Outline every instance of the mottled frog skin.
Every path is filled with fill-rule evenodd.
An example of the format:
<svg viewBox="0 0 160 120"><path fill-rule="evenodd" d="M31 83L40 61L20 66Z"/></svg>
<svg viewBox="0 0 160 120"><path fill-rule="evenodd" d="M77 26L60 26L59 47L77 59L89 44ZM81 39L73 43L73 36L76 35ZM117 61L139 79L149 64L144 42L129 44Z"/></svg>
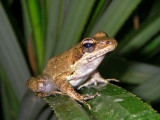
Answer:
<svg viewBox="0 0 160 120"><path fill-rule="evenodd" d="M47 64L42 74L36 77L32 77L28 79L26 85L27 83L28 88L34 92L36 96L40 97L44 97L49 96L54 94L58 94L67 95L85 104L91 109L91 107L85 100L91 99L98 95L98 93L95 93L97 94L91 96L87 95L81 95L74 90L74 88L80 89L81 88L85 86L86 87L92 84L97 85L98 81L99 82L103 84L107 84L110 80L118 81L114 79L106 79L102 78L97 70L96 70L99 65L104 58L106 54L107 53L114 50L117 46L117 44L116 40L107 36L105 32L99 32L94 35L94 37L88 38L83 39L82 41L71 48L65 52L50 59Z"/></svg>

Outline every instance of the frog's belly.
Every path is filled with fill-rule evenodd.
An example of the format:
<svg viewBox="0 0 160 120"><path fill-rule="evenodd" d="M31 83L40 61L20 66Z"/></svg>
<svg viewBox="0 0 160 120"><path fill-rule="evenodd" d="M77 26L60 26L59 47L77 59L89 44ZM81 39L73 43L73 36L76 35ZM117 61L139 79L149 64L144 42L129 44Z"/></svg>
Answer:
<svg viewBox="0 0 160 120"><path fill-rule="evenodd" d="M82 84L83 82L84 84L84 82L88 77L88 76L83 78L75 80L70 80L69 83L74 87L76 87Z"/></svg>
<svg viewBox="0 0 160 120"><path fill-rule="evenodd" d="M72 75L71 79L78 78L82 78L88 76L94 71L96 70L98 66L104 58L104 56L102 56L98 58L85 64L76 65L79 67L77 67L75 72L73 76Z"/></svg>

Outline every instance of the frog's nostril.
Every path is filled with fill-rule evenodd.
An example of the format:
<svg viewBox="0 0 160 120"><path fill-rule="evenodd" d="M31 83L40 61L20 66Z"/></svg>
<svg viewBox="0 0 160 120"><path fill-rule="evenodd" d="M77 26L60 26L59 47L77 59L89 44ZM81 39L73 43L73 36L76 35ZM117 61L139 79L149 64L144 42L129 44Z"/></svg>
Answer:
<svg viewBox="0 0 160 120"><path fill-rule="evenodd" d="M108 41L108 43L107 42L106 40L106 42L107 44L113 45L117 46L117 44L116 40L112 40Z"/></svg>
<svg viewBox="0 0 160 120"><path fill-rule="evenodd" d="M106 44L109 44L111 42L107 41L106 40Z"/></svg>

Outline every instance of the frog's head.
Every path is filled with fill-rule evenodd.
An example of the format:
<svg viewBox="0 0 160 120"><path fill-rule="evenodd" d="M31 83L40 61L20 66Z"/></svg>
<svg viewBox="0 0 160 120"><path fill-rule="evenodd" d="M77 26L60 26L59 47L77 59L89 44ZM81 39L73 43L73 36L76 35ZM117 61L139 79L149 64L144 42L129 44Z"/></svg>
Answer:
<svg viewBox="0 0 160 120"><path fill-rule="evenodd" d="M83 39L81 43L81 48L83 53L83 57L82 55L81 59L86 60L89 62L94 60L105 55L107 53L114 50L117 46L117 43L115 39L111 38L110 38L106 35L107 34L103 32L99 32L95 34L93 38L87 38Z"/></svg>

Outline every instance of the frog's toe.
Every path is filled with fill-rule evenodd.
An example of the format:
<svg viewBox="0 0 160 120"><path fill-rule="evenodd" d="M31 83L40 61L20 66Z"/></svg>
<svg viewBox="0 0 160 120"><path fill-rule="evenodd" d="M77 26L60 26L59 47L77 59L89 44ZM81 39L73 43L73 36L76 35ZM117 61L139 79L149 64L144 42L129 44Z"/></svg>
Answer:
<svg viewBox="0 0 160 120"><path fill-rule="evenodd" d="M96 96L100 96L101 95L97 92L96 94L92 95L87 95L89 94L83 95L83 100L87 100L95 98Z"/></svg>
<svg viewBox="0 0 160 120"><path fill-rule="evenodd" d="M111 82L109 81L120 82L119 80L115 79L106 79L106 81Z"/></svg>
<svg viewBox="0 0 160 120"><path fill-rule="evenodd" d="M86 85L82 85L78 87L77 90L79 90L84 87L86 87Z"/></svg>
<svg viewBox="0 0 160 120"><path fill-rule="evenodd" d="M103 79L97 79L96 82L94 82L95 87L96 86L98 82L99 83L103 85L107 85L107 83L111 82L109 81L119 82L119 80L115 79L105 79L101 78Z"/></svg>

